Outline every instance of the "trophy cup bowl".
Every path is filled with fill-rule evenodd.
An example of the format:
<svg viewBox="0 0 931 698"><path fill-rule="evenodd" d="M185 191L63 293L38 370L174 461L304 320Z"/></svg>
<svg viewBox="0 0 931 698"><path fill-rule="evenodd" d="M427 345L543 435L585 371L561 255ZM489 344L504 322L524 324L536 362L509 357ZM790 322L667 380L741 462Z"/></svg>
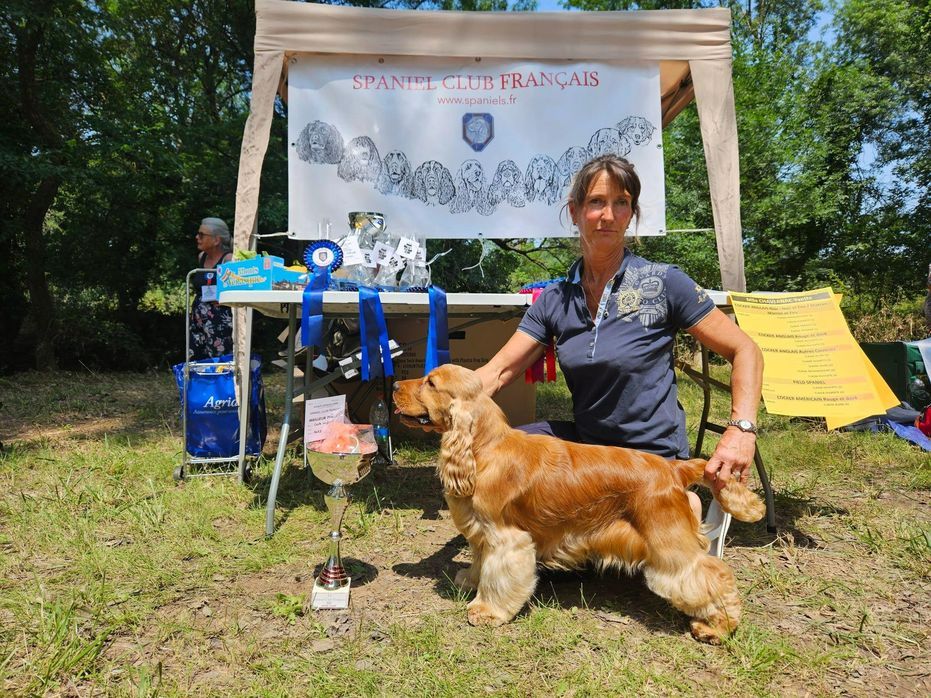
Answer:
<svg viewBox="0 0 931 698"><path fill-rule="evenodd" d="M386 226L385 217L383 213L377 212L354 211L348 213L350 229L358 231L359 234L376 234L384 230Z"/></svg>
<svg viewBox="0 0 931 698"><path fill-rule="evenodd" d="M330 486L324 498L330 516L329 553L328 558L320 574L315 581L311 601L312 608L348 608L350 579L343 566L340 554L341 526L343 516L350 502L349 487L369 474L375 453L328 453L311 450L308 446L306 453L312 471L317 478Z"/></svg>

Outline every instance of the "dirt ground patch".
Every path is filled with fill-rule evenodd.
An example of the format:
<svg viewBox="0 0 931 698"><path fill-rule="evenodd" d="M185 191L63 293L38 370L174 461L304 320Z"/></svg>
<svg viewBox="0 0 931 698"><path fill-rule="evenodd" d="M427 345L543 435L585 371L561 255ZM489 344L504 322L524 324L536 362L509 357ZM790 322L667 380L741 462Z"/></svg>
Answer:
<svg viewBox="0 0 931 698"><path fill-rule="evenodd" d="M259 645L299 645L306 654L329 654L350 643L362 643L368 648L359 662L362 668L373 662L398 626L418 627L426 617L441 616L449 628L466 627L464 599L449 582L468 561L468 546L452 525L430 466L402 464L379 475L377 484L386 490L402 473L407 493L401 525L390 505L375 513L374 527L393 530L389 536L346 536L343 546L347 566L354 575L351 610L275 612L283 597L305 599L323 560L292 562L232 578L218 577L209 589L158 608L142 633L113 640L104 655L116 664L149 662L155 649L166 672L190 662L190 647L163 629L180 625L201 638L198 654L213 668L191 674L191 687L235 685L242 660ZM746 621L804 653L823 658L836 652L847 659L828 662L813 676L780 675L770 685L783 695L832 694L867 695L881 686L886 695L931 695L929 632L931 628L931 584L906 575L877 557L863 554L860 541L835 526L837 507L814 508L802 519L786 519L787 506L778 517L780 533L773 535L762 526L736 525L724 557L736 572L744 596ZM541 569L534 607L559 609L567 622L584 619L598 629L602 641L649 642L660 636L690 643L688 620L646 589L641 577L590 571L563 572ZM885 493L879 501L916 513L928 506L928 493ZM858 493L836 491L830 499L856 506ZM512 628L499 630L507 637ZM521 615L535 613L533 606Z"/></svg>
<svg viewBox="0 0 931 698"><path fill-rule="evenodd" d="M717 649L697 644L689 636L688 619L648 590L640 577L583 570L560 572L541 569L534 599L510 625L492 630L467 625L466 596L449 581L469 562L468 548L448 517L429 444L402 444L396 465L376 470L355 488L344 524L343 557L354 580L350 610L312 612L306 605L313 578L326 559L327 518L323 487L291 457L281 479L274 537L263 536L271 463L260 463L247 486L225 477L174 483L170 474L179 457L175 393L166 377L106 378L94 384L81 375L51 386L27 375L19 383L3 383L4 449L0 456L0 517L0 686L9 694L86 695L260 694L265 695L748 695L931 695L931 494L926 462L895 442L799 430L798 425L769 423L767 462L775 468L777 532L761 524L733 524L725 553L745 602L742 624L732 641Z"/></svg>

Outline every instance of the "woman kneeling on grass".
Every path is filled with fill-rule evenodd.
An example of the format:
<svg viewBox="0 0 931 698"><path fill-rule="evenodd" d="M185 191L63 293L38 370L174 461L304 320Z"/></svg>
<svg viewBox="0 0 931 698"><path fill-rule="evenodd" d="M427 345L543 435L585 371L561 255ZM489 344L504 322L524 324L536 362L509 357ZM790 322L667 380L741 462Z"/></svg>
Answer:
<svg viewBox="0 0 931 698"><path fill-rule="evenodd" d="M689 458L684 409L678 403L673 351L676 331L683 329L712 351L731 361L731 419L706 467L706 476L719 491L732 476L745 483L755 450L757 411L761 393L763 359L758 346L715 306L705 291L676 266L654 263L633 254L625 245L628 226L639 213L640 182L632 164L612 154L592 159L579 170L569 191L568 211L579 232L582 255L568 270L567 279L547 287L527 312L514 335L489 362L477 370L490 396L517 378L542 355L550 339L554 337L560 365L573 399L573 421L543 421L518 427L529 433L546 434L570 441L632 448L674 459ZM701 504L696 494L688 493L695 516L701 521Z"/></svg>

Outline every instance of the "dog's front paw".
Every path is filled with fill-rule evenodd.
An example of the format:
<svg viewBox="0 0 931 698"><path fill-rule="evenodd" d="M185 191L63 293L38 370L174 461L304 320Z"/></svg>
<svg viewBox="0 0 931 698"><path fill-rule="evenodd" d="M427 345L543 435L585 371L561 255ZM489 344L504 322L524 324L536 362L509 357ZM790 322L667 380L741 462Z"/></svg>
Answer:
<svg viewBox="0 0 931 698"><path fill-rule="evenodd" d="M694 639L712 645L720 645L729 632L727 628L717 628L701 620L693 619L691 622L691 633Z"/></svg>
<svg viewBox="0 0 931 698"><path fill-rule="evenodd" d="M496 627L507 623L510 619L505 613L477 600L473 600L468 606L468 621L472 626L484 625Z"/></svg>
<svg viewBox="0 0 931 698"><path fill-rule="evenodd" d="M477 580L473 578L473 572L471 567L462 569L457 572L453 583L458 587L464 590L471 591L477 590Z"/></svg>

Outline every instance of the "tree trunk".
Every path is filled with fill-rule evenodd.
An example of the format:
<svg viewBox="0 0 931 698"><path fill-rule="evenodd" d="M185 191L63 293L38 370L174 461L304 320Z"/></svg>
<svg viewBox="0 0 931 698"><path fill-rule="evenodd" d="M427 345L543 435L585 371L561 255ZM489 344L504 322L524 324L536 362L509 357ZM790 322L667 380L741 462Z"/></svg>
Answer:
<svg viewBox="0 0 931 698"><path fill-rule="evenodd" d="M42 371L51 371L57 368L54 346L56 331L54 305L49 289L46 273L47 255L43 229L46 216L57 194L61 182L57 176L50 176L42 180L27 206L23 220L22 234L30 302L30 310L36 329L35 362L36 369Z"/></svg>
<svg viewBox="0 0 931 698"><path fill-rule="evenodd" d="M57 368L54 346L56 333L54 307L48 285L45 268L48 261L44 236L44 222L61 184L59 175L50 175L41 179L23 211L22 228L23 245L30 301L30 314L35 325L36 337L35 354L36 370L51 371ZM37 15L15 30L21 112L35 132L36 146L51 153L50 160L55 165L61 165L60 150L62 139L59 131L47 116L39 95L39 81L36 72L39 51L46 31L52 2L37 4Z"/></svg>

